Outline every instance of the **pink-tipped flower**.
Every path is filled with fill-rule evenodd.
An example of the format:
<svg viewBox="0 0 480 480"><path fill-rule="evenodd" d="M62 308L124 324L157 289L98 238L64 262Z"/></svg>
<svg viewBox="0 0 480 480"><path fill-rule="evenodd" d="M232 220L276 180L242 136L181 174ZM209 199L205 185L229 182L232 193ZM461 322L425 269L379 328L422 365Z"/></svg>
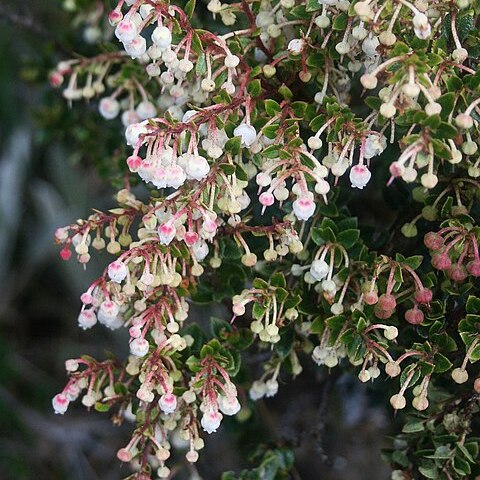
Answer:
<svg viewBox="0 0 480 480"><path fill-rule="evenodd" d="M100 115L104 118L109 120L114 118L118 115L120 110L120 106L119 102L115 99L111 97L105 97L100 100L99 105L99 109Z"/></svg>
<svg viewBox="0 0 480 480"><path fill-rule="evenodd" d="M146 339L142 338L134 338L130 343L130 352L135 356L141 357L145 356L148 352L149 348L149 343Z"/></svg>
<svg viewBox="0 0 480 480"><path fill-rule="evenodd" d="M210 410L203 414L201 421L202 428L208 433L210 434L216 431L219 427L223 418L222 414L218 411Z"/></svg>
<svg viewBox="0 0 480 480"><path fill-rule="evenodd" d="M60 258L61 256L62 260L67 261L71 258L72 254L72 253L70 250L68 245L66 245L60 252Z"/></svg>
<svg viewBox="0 0 480 480"><path fill-rule="evenodd" d="M298 220L307 220L314 214L316 205L312 198L306 197L300 197L296 199L293 203L293 211L295 215Z"/></svg>
<svg viewBox="0 0 480 480"><path fill-rule="evenodd" d="M78 319L78 324L81 328L85 330L93 327L97 322L97 318L93 309L85 309L80 312Z"/></svg>
<svg viewBox="0 0 480 480"><path fill-rule="evenodd" d="M108 16L108 19L111 26L115 26L123 19L123 15L121 11L116 9L112 11L111 11Z"/></svg>
<svg viewBox="0 0 480 480"><path fill-rule="evenodd" d="M84 292L80 297L81 302L85 305L89 305L93 303L93 297L90 293L86 292Z"/></svg>
<svg viewBox="0 0 480 480"><path fill-rule="evenodd" d="M170 243L174 238L176 234L176 229L172 221L163 224L158 228L158 232L160 243L166 245L170 244Z"/></svg>
<svg viewBox="0 0 480 480"><path fill-rule="evenodd" d="M139 35L133 39L129 42L124 44L125 52L133 58L138 58L145 54L147 49L146 42L145 38Z"/></svg>
<svg viewBox="0 0 480 480"><path fill-rule="evenodd" d="M177 397L173 394L169 392L170 393L166 393L160 397L159 404L160 409L166 414L170 414L174 412L177 406Z"/></svg>
<svg viewBox="0 0 480 480"><path fill-rule="evenodd" d="M115 30L115 34L118 39L123 43L129 43L138 35L138 31L136 26L134 22L127 18L119 22Z"/></svg>
<svg viewBox="0 0 480 480"><path fill-rule="evenodd" d="M132 460L132 456L130 450L126 448L122 448L117 451L117 457L120 461L125 462L129 462Z"/></svg>
<svg viewBox="0 0 480 480"><path fill-rule="evenodd" d="M69 401L66 395L62 393L55 395L52 400L52 405L54 410L56 414L60 414L63 415L67 410L70 402Z"/></svg>
<svg viewBox="0 0 480 480"><path fill-rule="evenodd" d="M189 231L185 233L184 239L185 243L189 246L192 246L198 241L199 237L198 233L193 231Z"/></svg>
<svg viewBox="0 0 480 480"><path fill-rule="evenodd" d="M183 185L186 179L186 174L184 170L178 165L172 165L166 167L165 172L166 170L166 185L178 189L182 185Z"/></svg>
<svg viewBox="0 0 480 480"><path fill-rule="evenodd" d="M126 265L122 262L117 260L111 263L108 267L108 275L111 280L116 283L120 283L126 278L128 273L128 269Z"/></svg>
<svg viewBox="0 0 480 480"><path fill-rule="evenodd" d="M274 195L270 192L266 191L268 192L263 192L259 197L259 201L264 207L271 206L274 202Z"/></svg>
<svg viewBox="0 0 480 480"><path fill-rule="evenodd" d="M351 182L351 186L354 188L363 189L367 184L371 178L371 173L368 168L364 165L356 165L351 168L349 177Z"/></svg>
<svg viewBox="0 0 480 480"><path fill-rule="evenodd" d="M137 155L133 155L128 157L126 161L129 168L131 172L136 173L139 169L143 160Z"/></svg>

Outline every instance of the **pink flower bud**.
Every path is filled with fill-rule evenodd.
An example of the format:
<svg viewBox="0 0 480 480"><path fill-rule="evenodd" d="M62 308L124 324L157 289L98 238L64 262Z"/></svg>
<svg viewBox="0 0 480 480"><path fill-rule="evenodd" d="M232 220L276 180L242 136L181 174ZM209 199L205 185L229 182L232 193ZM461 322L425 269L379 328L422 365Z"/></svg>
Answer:
<svg viewBox="0 0 480 480"><path fill-rule="evenodd" d="M421 288L423 289L416 290L414 294L414 297L417 302L421 304L429 304L433 297L433 294L431 290L426 288Z"/></svg>
<svg viewBox="0 0 480 480"><path fill-rule="evenodd" d="M259 197L259 202L264 206L271 206L274 202L274 197L272 193L267 191L268 192L263 192Z"/></svg>
<svg viewBox="0 0 480 480"><path fill-rule="evenodd" d="M63 81L64 81L64 77L60 72L56 71L55 70L49 77L49 81L51 86L55 88L57 88L62 85Z"/></svg>
<svg viewBox="0 0 480 480"><path fill-rule="evenodd" d="M405 312L405 318L408 323L415 325L420 324L422 323L424 319L424 315L422 311L415 305L414 309L410 309Z"/></svg>
<svg viewBox="0 0 480 480"><path fill-rule="evenodd" d="M454 282L463 282L467 277L467 273L465 267L462 265L457 264L453 264L448 270L447 274L450 279Z"/></svg>
<svg viewBox="0 0 480 480"><path fill-rule="evenodd" d="M480 261L478 260L473 260L467 264L467 270L469 274L475 277L480 277Z"/></svg>
<svg viewBox="0 0 480 480"><path fill-rule="evenodd" d="M141 336L141 329L137 326L133 326L129 328L129 333L130 337L135 338L137 338Z"/></svg>
<svg viewBox="0 0 480 480"><path fill-rule="evenodd" d="M192 246L198 241L199 237L198 233L193 231L189 231L185 234L184 239L185 243L189 246Z"/></svg>
<svg viewBox="0 0 480 480"><path fill-rule="evenodd" d="M378 301L378 294L375 292L368 292L364 294L364 300L367 305L373 305L377 303Z"/></svg>
<svg viewBox="0 0 480 480"><path fill-rule="evenodd" d="M394 310L388 309L384 309L380 308L378 303L377 303L374 308L374 313L377 318L382 319L386 319L390 318L393 314Z"/></svg>
<svg viewBox="0 0 480 480"><path fill-rule="evenodd" d="M123 18L122 12L119 10L114 10L109 13L108 19L111 26L116 26Z"/></svg>
<svg viewBox="0 0 480 480"><path fill-rule="evenodd" d="M442 248L444 244L444 240L442 236L434 232L429 232L425 235L424 239L424 243L427 248L431 250L438 250Z"/></svg>
<svg viewBox="0 0 480 480"><path fill-rule="evenodd" d="M134 173L138 171L142 162L142 158L136 155L133 155L128 157L126 161L130 171Z"/></svg>
<svg viewBox="0 0 480 480"><path fill-rule="evenodd" d="M380 309L387 310L394 310L396 306L396 301L395 297L391 294L381 294L378 301L378 306Z"/></svg>
<svg viewBox="0 0 480 480"><path fill-rule="evenodd" d="M117 451L117 457L120 461L125 462L130 462L132 458L131 452L126 448L122 448Z"/></svg>
<svg viewBox="0 0 480 480"><path fill-rule="evenodd" d="M438 253L434 255L433 256L431 262L433 267L439 270L444 271L449 269L451 265L451 260L447 254L443 253Z"/></svg>
<svg viewBox="0 0 480 480"><path fill-rule="evenodd" d="M389 168L390 172L393 177L400 177L404 174L405 170L405 167L401 164L397 162L393 162L390 166Z"/></svg>
<svg viewBox="0 0 480 480"><path fill-rule="evenodd" d="M70 250L68 245L67 245L60 251L60 255L62 259L62 260L67 261L71 258L72 254L72 253Z"/></svg>
<svg viewBox="0 0 480 480"><path fill-rule="evenodd" d="M93 303L93 297L90 293L86 292L82 294L80 298L82 303L85 305L88 305Z"/></svg>

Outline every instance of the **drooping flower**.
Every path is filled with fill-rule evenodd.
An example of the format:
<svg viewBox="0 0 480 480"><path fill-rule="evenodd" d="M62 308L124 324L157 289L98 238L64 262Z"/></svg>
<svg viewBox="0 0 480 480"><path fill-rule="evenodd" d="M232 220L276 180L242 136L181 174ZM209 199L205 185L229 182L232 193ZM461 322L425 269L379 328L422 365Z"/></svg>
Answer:
<svg viewBox="0 0 480 480"><path fill-rule="evenodd" d="M160 397L159 404L160 409L166 414L169 414L174 412L177 406L177 397L173 394L169 392L166 393Z"/></svg>
<svg viewBox="0 0 480 480"><path fill-rule="evenodd" d="M310 269L310 273L317 281L321 281L327 276L329 271L329 267L328 263L323 260L317 259L312 262Z"/></svg>
<svg viewBox="0 0 480 480"><path fill-rule="evenodd" d="M111 263L108 268L108 275L111 280L116 283L121 283L126 277L128 273L128 269L126 265L122 262L118 260Z"/></svg>
<svg viewBox="0 0 480 480"><path fill-rule="evenodd" d="M300 54L302 51L304 47L304 40L302 39L292 39L289 43L287 48L291 54Z"/></svg>
<svg viewBox="0 0 480 480"><path fill-rule="evenodd" d="M371 177L371 173L368 168L364 165L356 165L351 168L350 173L350 179L352 187L362 189L366 186L369 181Z"/></svg>
<svg viewBox="0 0 480 480"><path fill-rule="evenodd" d="M146 339L142 338L134 338L130 343L130 352L134 355L139 357L143 357L144 356L148 353L149 347L149 343Z"/></svg>
<svg viewBox="0 0 480 480"><path fill-rule="evenodd" d="M293 203L293 211L298 220L307 220L314 214L316 205L312 198L306 196L300 197L296 199Z"/></svg>
<svg viewBox="0 0 480 480"><path fill-rule="evenodd" d="M80 312L78 319L78 323L81 328L85 330L93 327L97 322L97 318L93 309L85 309Z"/></svg>
<svg viewBox="0 0 480 480"><path fill-rule="evenodd" d="M176 234L176 230L175 226L172 221L169 221L159 226L158 231L159 239L161 244L167 245L173 240Z"/></svg>
<svg viewBox="0 0 480 480"><path fill-rule="evenodd" d="M234 136L241 137L242 145L248 147L254 143L256 139L257 133L255 129L252 125L246 123L242 123L234 129Z"/></svg>
<svg viewBox="0 0 480 480"><path fill-rule="evenodd" d="M63 415L67 410L70 402L69 401L66 395L62 393L55 395L52 400L52 405L54 410L56 414L60 414Z"/></svg>
<svg viewBox="0 0 480 480"><path fill-rule="evenodd" d="M210 434L216 431L219 427L223 418L222 414L218 411L213 410L209 410L203 414L201 421L202 428L208 433Z"/></svg>

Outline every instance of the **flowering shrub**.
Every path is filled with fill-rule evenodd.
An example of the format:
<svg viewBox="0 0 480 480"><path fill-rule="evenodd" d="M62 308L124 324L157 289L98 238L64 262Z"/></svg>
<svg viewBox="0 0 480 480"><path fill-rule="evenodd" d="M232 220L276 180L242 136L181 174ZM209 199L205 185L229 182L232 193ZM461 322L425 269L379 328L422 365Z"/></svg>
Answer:
<svg viewBox="0 0 480 480"><path fill-rule="evenodd" d="M66 360L69 382L53 400L54 411L62 415L77 397L88 408L114 412L115 422L133 421L132 439L118 450L119 461L131 463L134 479L168 478L173 434L187 443L186 462L196 462L208 436L219 429L225 416L234 416L260 398L278 394L280 377L285 384L300 375L306 362L355 372L361 382L389 382L395 393L388 399L392 409L405 411L403 429L384 456L392 467L392 479L456 479L480 476L478 439L472 435L479 398L480 321L479 194L480 160L478 156L480 97L478 2L464 1L242 0L233 4L212 0L205 4L156 0L118 0L105 25L97 2L86 2L80 14L87 23L89 41L109 40L95 57L61 61L49 79L68 101L94 99L100 116L116 125L125 187L117 191L115 207L57 230L55 237L65 261L73 255L86 266L93 251L108 251L104 273L85 290L78 319L80 328L129 329L129 359L96 360L87 356ZM210 332L189 315L191 303L229 303L230 315L212 319ZM240 478L280 478L292 466L290 457L269 477L260 470L242 473ZM268 354L260 372L241 361L250 350ZM382 219L381 208L389 202L394 219ZM369 192L385 192L371 204L362 200Z"/></svg>

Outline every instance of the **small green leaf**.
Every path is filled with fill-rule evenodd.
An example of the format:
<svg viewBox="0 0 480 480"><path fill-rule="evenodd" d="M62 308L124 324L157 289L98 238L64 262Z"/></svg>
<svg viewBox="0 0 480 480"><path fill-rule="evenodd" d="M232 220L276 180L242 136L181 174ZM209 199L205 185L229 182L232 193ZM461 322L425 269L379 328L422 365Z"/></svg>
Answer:
<svg viewBox="0 0 480 480"><path fill-rule="evenodd" d="M234 156L238 155L241 149L241 138L239 137L233 137L228 140L225 145L225 151L229 152Z"/></svg>
<svg viewBox="0 0 480 480"><path fill-rule="evenodd" d="M450 360L440 353L436 353L434 356L435 369L433 370L437 373L443 373L449 370L452 366L452 362L450 362Z"/></svg>
<svg viewBox="0 0 480 480"><path fill-rule="evenodd" d="M336 238L336 241L341 244L344 248L349 249L355 245L358 241L360 236L360 231L357 229L347 229L339 233Z"/></svg>
<svg viewBox="0 0 480 480"><path fill-rule="evenodd" d="M423 422L419 421L416 421L405 424L401 431L404 433L413 433L422 431L425 429L425 425Z"/></svg>
<svg viewBox="0 0 480 480"><path fill-rule="evenodd" d="M96 402L94 406L95 410L102 413L106 412L110 410L110 406L106 404L100 402Z"/></svg>
<svg viewBox="0 0 480 480"><path fill-rule="evenodd" d="M257 97L260 95L261 91L261 83L259 79L255 79L255 80L249 82L247 88L248 93L253 97Z"/></svg>
<svg viewBox="0 0 480 480"><path fill-rule="evenodd" d="M342 12L338 15L337 15L333 22L332 26L333 30L342 31L346 29L348 22L348 14L344 12Z"/></svg>
<svg viewBox="0 0 480 480"><path fill-rule="evenodd" d="M272 276L270 280L270 284L275 287L280 287L285 288L286 286L286 280L284 274L281 272L277 272L272 275Z"/></svg>
<svg viewBox="0 0 480 480"><path fill-rule="evenodd" d="M267 114L271 117L275 116L275 115L281 111L281 108L279 104L275 100L271 99L267 99L266 101L265 99L265 110Z"/></svg>
<svg viewBox="0 0 480 480"><path fill-rule="evenodd" d="M193 14L195 9L196 4L196 0L190 0L185 4L184 11L189 19L190 18L194 15Z"/></svg>

